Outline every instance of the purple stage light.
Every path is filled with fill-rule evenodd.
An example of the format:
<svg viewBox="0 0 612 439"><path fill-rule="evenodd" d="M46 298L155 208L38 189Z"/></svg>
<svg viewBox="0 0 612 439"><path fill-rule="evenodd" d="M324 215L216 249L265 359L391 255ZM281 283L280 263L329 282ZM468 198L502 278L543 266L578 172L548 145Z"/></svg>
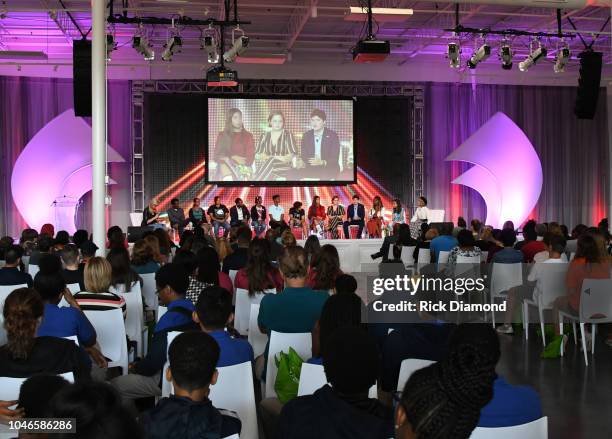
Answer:
<svg viewBox="0 0 612 439"><path fill-rule="evenodd" d="M530 141L521 129L504 113L498 112L477 131L444 160L449 161L461 161L472 163L473 167L455 179L452 183L470 187L480 193L487 206L486 224L499 228L509 219L518 226L526 220L538 201L542 188L543 177L541 162Z"/></svg>

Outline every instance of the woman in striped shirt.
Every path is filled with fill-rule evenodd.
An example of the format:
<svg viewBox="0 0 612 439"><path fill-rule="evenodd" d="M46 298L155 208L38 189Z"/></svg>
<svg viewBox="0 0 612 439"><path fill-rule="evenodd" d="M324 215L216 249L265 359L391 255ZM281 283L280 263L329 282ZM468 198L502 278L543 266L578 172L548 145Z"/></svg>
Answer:
<svg viewBox="0 0 612 439"><path fill-rule="evenodd" d="M125 318L126 310L126 306L124 298L116 294L109 292L112 280L112 269L110 264L105 258L99 257L93 257L85 267L84 276L85 291L75 294L74 297L82 310L102 311L116 309L121 309Z"/></svg>

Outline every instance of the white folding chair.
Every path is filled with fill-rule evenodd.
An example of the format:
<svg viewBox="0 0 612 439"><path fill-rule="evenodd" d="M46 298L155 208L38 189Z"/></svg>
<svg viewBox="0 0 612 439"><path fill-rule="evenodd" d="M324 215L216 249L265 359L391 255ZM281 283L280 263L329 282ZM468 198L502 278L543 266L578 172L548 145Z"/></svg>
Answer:
<svg viewBox="0 0 612 439"><path fill-rule="evenodd" d="M165 306L160 306L158 307L157 318L157 322L159 322L160 318L167 312L168 308Z"/></svg>
<svg viewBox="0 0 612 439"><path fill-rule="evenodd" d="M572 261L575 257L576 252L571 252L570 255L569 260Z"/></svg>
<svg viewBox="0 0 612 439"><path fill-rule="evenodd" d="M544 270L542 270L542 279L538 283L541 289L538 295L534 299L526 298L523 301L523 323L526 341L528 338L528 326L529 322L528 307L533 306L538 308L539 318L543 344L546 347L544 315L544 310L548 310L552 309L554 300L560 297L566 295L566 285L565 285L568 263L556 263L554 264L543 264Z"/></svg>
<svg viewBox="0 0 612 439"><path fill-rule="evenodd" d="M249 320L251 309L251 305L255 304L259 305L265 294L276 294L276 289L272 289L266 290L262 293L258 293L251 297L248 295L248 290L238 288L235 293L235 307L234 328L243 335L247 335L249 331Z"/></svg>
<svg viewBox="0 0 612 439"><path fill-rule="evenodd" d="M479 276L480 270L481 256L466 256L458 255L456 261L454 274L457 275L472 271L474 275Z"/></svg>
<svg viewBox="0 0 612 439"><path fill-rule="evenodd" d="M75 335L71 336L60 337L64 339L73 341L78 347L79 345L78 337Z"/></svg>
<svg viewBox="0 0 612 439"><path fill-rule="evenodd" d="M328 383L324 370L323 365L311 364L304 362L301 369L300 378L298 389L298 396L310 395ZM373 384L369 390L368 395L371 398L377 398L377 385Z"/></svg>
<svg viewBox="0 0 612 439"><path fill-rule="evenodd" d="M236 289L234 285L235 284L235 278L238 271L239 270L229 270L229 272L228 274L231 280L232 284L232 286L234 286L234 292Z"/></svg>
<svg viewBox="0 0 612 439"><path fill-rule="evenodd" d="M256 407L254 390L252 366L251 362L245 362L240 364L218 368L218 379L215 385L211 386L210 391L209 398L216 408L230 410L236 412L241 420L242 426L240 437L247 439L258 439L258 428Z"/></svg>
<svg viewBox="0 0 612 439"><path fill-rule="evenodd" d="M143 333L145 329L144 324L143 303L140 283L136 280L131 287L130 292L125 292L125 285L121 285L116 288L111 286L109 291L123 297L126 304L126 314L125 323L126 333L129 339L137 342L137 350L138 356L142 357L144 352L144 335Z"/></svg>
<svg viewBox="0 0 612 439"><path fill-rule="evenodd" d="M576 321L580 323L581 334L585 363L588 367L588 361L587 348L585 336L585 323L592 323L592 341L591 354L594 354L597 324L602 323L608 323L612 322L612 279L584 279L581 287L580 308L578 317L562 311L559 312L560 330L563 331L563 325L564 317L574 322ZM563 342L561 348L561 355L563 355Z"/></svg>
<svg viewBox="0 0 612 439"><path fill-rule="evenodd" d="M417 269L420 273L421 268L431 263L431 254L430 249L424 248L420 248L418 254L417 265Z"/></svg>
<svg viewBox="0 0 612 439"><path fill-rule="evenodd" d="M493 428L476 427L470 436L470 439L489 439L493 438L498 439L548 439L547 417L543 417L535 421L528 423L514 426Z"/></svg>
<svg viewBox="0 0 612 439"><path fill-rule="evenodd" d="M450 255L450 251L440 251L438 254L438 264L446 264L448 261Z"/></svg>
<svg viewBox="0 0 612 439"><path fill-rule="evenodd" d="M250 309L249 324L248 336L248 340L253 348L255 358L263 354L268 340L268 336L260 331L258 324L259 304L252 304Z"/></svg>
<svg viewBox="0 0 612 439"><path fill-rule="evenodd" d="M5 285L0 286L0 346L1 346L7 343L7 338L6 331L4 327L4 320L3 313L4 303L9 294L15 290L21 288L27 288L27 284L22 284L18 285L4 286Z"/></svg>
<svg viewBox="0 0 612 439"><path fill-rule="evenodd" d="M29 378L0 377L0 400L5 401L9 401L18 400L19 398L20 386ZM73 372L66 372L68 373L58 374L60 376L70 383L74 383L74 376Z"/></svg>
<svg viewBox="0 0 612 439"><path fill-rule="evenodd" d="M78 283L74 283L72 284L68 284L67 287L73 295L81 291L80 285Z"/></svg>
<svg viewBox="0 0 612 439"><path fill-rule="evenodd" d="M413 246L407 247L409 246L402 246L401 253L400 257L405 266L410 266L414 265L414 261L413 254L415 247ZM393 245L390 245L388 253L388 259L392 260L394 256L393 253Z"/></svg>
<svg viewBox="0 0 612 439"><path fill-rule="evenodd" d="M146 309L153 311L157 314L158 303L158 299L156 294L156 290L155 273L147 273L139 275L143 279L143 284L142 293L144 298Z"/></svg>
<svg viewBox="0 0 612 439"><path fill-rule="evenodd" d="M29 264L30 256L22 256L22 258L21 259L24 265L25 271L29 273Z"/></svg>
<svg viewBox="0 0 612 439"><path fill-rule="evenodd" d="M290 346L304 361L312 356L312 340L310 332L304 333L284 333L271 331L268 353L265 389L265 397L270 397L275 395L274 385L277 373L277 368L274 357L282 351L288 354Z"/></svg>
<svg viewBox="0 0 612 439"><path fill-rule="evenodd" d="M493 306L496 298L505 298L508 290L514 287L522 285L522 263L516 263L509 264L499 263L493 263L492 265L490 295L490 302ZM495 314L492 310L492 322L494 328L495 326Z"/></svg>
<svg viewBox="0 0 612 439"><path fill-rule="evenodd" d="M162 379L162 397L167 397L171 395L174 391L172 382L168 381L166 378L166 372L169 366L168 352L170 347L170 345L175 338L183 332L177 331L172 331L167 333L167 347L166 360L165 364L163 368Z"/></svg>
<svg viewBox="0 0 612 439"><path fill-rule="evenodd" d="M404 387L406 383L410 377L415 371L426 367L436 362L435 361L419 359L405 359L401 363L397 386L397 391L403 391Z"/></svg>
<svg viewBox="0 0 612 439"><path fill-rule="evenodd" d="M28 268L28 272L31 276L33 279L35 276L39 271L39 265L29 264Z"/></svg>
<svg viewBox="0 0 612 439"><path fill-rule="evenodd" d="M128 356L126 340L126 333L122 310L120 309L111 309L113 310L95 311L84 311L84 313L96 331L97 337L97 341L100 346L102 354L107 358L111 360L107 363L109 368L118 366L122 368L122 374L127 376L128 370Z"/></svg>

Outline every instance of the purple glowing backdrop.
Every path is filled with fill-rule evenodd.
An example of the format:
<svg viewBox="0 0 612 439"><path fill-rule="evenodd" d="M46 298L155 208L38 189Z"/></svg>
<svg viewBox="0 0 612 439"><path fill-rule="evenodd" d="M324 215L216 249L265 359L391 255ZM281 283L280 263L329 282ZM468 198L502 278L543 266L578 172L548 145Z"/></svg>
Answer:
<svg viewBox="0 0 612 439"><path fill-rule="evenodd" d="M528 217L538 200L541 192L543 179L541 162L530 141L521 129L504 113L498 112L446 158L446 161L463 161L475 165L451 182L470 187L480 193L487 206L486 224L500 228L506 220L511 220L515 224L522 224Z"/></svg>
<svg viewBox="0 0 612 439"><path fill-rule="evenodd" d="M70 234L76 231L75 219L76 205L62 207L60 215L58 207L53 207L53 203L62 196L77 201L92 189L91 147L92 127L81 118L76 116L71 108L49 122L28 142L15 163L11 179L11 184L13 200L21 215L30 227L38 229L45 223L52 223L59 229L66 229ZM124 162L123 158L109 146L107 158L108 162ZM37 181L45 184L28 184Z"/></svg>

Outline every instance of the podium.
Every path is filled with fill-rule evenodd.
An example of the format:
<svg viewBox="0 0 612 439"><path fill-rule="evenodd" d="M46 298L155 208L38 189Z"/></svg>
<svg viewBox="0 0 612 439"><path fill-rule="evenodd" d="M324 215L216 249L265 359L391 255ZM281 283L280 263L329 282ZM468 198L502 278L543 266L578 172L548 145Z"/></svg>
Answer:
<svg viewBox="0 0 612 439"><path fill-rule="evenodd" d="M55 199L52 204L54 223L55 231L66 230L71 236L76 230L76 217L77 211L81 204L80 198L67 196L63 196Z"/></svg>

